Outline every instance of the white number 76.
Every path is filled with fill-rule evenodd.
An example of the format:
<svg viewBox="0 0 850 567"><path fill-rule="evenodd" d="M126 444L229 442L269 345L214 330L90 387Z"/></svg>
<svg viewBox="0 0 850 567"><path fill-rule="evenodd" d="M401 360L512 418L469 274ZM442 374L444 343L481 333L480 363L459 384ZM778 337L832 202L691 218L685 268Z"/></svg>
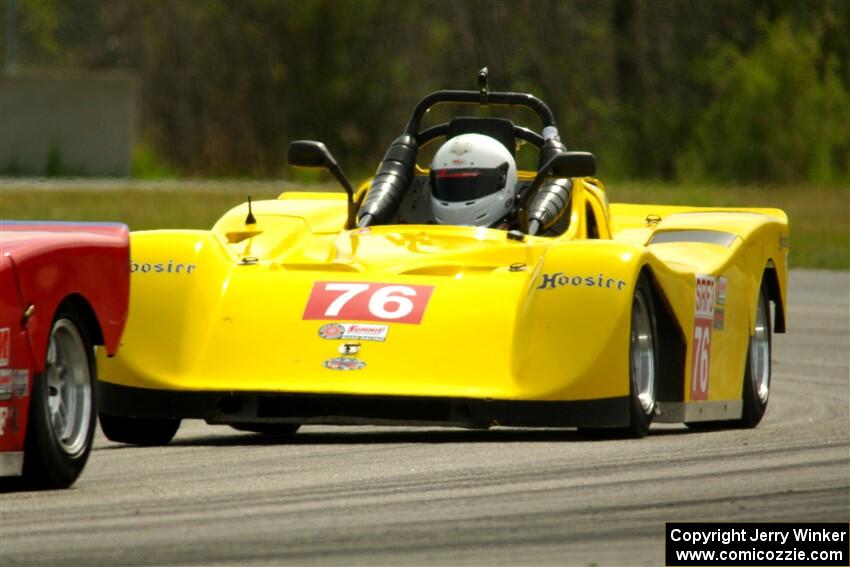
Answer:
<svg viewBox="0 0 850 567"><path fill-rule="evenodd" d="M407 286L395 285L379 286L371 296L368 303L368 310L372 315L381 319L400 319L410 314L414 308L414 302L407 298L416 296L416 290ZM330 303L324 314L329 317L334 317L338 316L347 303L357 296L370 288L370 284L348 283L328 283L324 286L326 291L339 291L343 292ZM387 309L394 304L395 309Z"/></svg>
<svg viewBox="0 0 850 567"><path fill-rule="evenodd" d="M353 298L369 288L369 284L347 283L327 283L324 288L328 291L345 291L335 299L330 304L325 312L325 316L338 316L341 309Z"/></svg>

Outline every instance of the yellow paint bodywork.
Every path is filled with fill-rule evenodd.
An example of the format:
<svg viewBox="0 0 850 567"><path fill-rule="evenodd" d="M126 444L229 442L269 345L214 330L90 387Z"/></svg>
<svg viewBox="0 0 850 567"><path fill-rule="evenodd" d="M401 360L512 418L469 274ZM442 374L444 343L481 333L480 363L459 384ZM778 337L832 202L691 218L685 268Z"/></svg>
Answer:
<svg viewBox="0 0 850 567"><path fill-rule="evenodd" d="M683 373L664 379L678 381L683 403L689 401L696 274L728 278L724 328L712 334L708 400L740 400L745 358L761 281L767 267L776 275L777 311L784 313L788 227L784 212L774 209L730 209L608 204L603 184L590 178L574 181L570 226L561 236L508 239L504 230L428 225L375 226L367 230L341 230L347 209L343 194L285 192L278 199L253 203L256 224L246 225L247 205L239 205L224 215L210 231L167 230L132 233L131 309L120 352L115 358L99 357L99 379L113 384L162 390L354 394L519 400L592 400L629 395L630 316L634 287L642 271L650 278L657 298L656 310L668 314L686 351ZM329 371L322 363L339 355L340 341L322 339L317 332L326 321L302 318L313 284L318 281L362 282L434 286L420 324L386 322L390 329L384 342L361 341L356 357L366 363L359 371ZM713 231L733 235L729 246L698 242L651 243L655 234L680 231Z"/></svg>

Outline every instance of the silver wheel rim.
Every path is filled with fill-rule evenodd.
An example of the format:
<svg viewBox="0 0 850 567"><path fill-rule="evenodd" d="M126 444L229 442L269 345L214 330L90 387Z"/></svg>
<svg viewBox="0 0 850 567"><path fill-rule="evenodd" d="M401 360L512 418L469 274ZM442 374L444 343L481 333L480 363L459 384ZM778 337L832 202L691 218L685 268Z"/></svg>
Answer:
<svg viewBox="0 0 850 567"><path fill-rule="evenodd" d="M750 358L751 373L753 377L758 398L763 403L767 401L769 394L770 368L769 364L770 354L770 330L764 298L760 293L757 307L755 329L751 339Z"/></svg>
<svg viewBox="0 0 850 567"><path fill-rule="evenodd" d="M631 356L631 373L641 407L646 414L652 413L655 405L655 376L654 342L649 309L643 293L637 292L633 300L630 350Z"/></svg>
<svg viewBox="0 0 850 567"><path fill-rule="evenodd" d="M92 408L91 395L91 378L87 354L84 343L75 325L69 319L60 319L54 325L52 329L47 352L45 374L47 389L48 416L53 435L61 449L70 456L75 456L81 453L85 447L89 433Z"/></svg>

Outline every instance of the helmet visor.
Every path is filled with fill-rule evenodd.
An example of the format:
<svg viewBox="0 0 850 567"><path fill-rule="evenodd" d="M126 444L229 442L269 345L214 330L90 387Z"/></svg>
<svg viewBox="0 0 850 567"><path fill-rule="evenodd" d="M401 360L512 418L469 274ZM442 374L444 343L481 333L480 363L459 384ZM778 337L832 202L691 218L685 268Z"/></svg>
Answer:
<svg viewBox="0 0 850 567"><path fill-rule="evenodd" d="M478 169L474 168L433 170L431 172L432 195L441 201L454 202L472 201L499 191L505 187L507 168L507 163L497 168Z"/></svg>

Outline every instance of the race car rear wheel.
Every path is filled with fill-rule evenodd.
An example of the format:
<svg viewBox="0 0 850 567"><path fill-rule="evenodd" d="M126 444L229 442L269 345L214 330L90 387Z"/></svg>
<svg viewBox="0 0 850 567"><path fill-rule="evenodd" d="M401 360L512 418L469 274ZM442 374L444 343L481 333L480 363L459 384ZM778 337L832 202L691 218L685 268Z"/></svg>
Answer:
<svg viewBox="0 0 850 567"><path fill-rule="evenodd" d="M769 395L771 372L771 349L772 343L770 307L762 283L757 304L754 331L749 341L747 361L743 383L743 412L742 417L736 424L740 427L750 428L754 427L761 421L767 406Z"/></svg>
<svg viewBox="0 0 850 567"><path fill-rule="evenodd" d="M647 434L656 409L657 375L659 366L658 361L658 351L657 326L650 284L647 276L642 273L636 285L632 303L630 325L629 367L630 371L630 390L629 399L630 413L629 426L620 428L580 428L580 433L590 437L622 437L641 438Z"/></svg>
<svg viewBox="0 0 850 567"><path fill-rule="evenodd" d="M116 416L101 414L100 419L101 428L105 436L111 441L141 446L160 446L168 444L173 438L179 428L181 420L176 418L170 419L143 418Z"/></svg>
<svg viewBox="0 0 850 567"><path fill-rule="evenodd" d="M297 424L257 423L233 423L229 425L236 430L257 433L269 436L289 436L295 434L301 426Z"/></svg>
<svg viewBox="0 0 850 567"><path fill-rule="evenodd" d="M23 473L25 482L39 488L64 488L72 485L83 469L88 458L96 425L96 371L91 343L75 311L65 308L57 313L49 335L44 372L36 377L33 385Z"/></svg>
<svg viewBox="0 0 850 567"><path fill-rule="evenodd" d="M743 410L741 419L716 421L685 422L688 427L695 430L716 430L732 428L753 428L760 422L766 410L769 394L771 378L771 349L772 345L771 320L769 305L763 282L756 307L756 319L753 333L749 339L742 389Z"/></svg>

